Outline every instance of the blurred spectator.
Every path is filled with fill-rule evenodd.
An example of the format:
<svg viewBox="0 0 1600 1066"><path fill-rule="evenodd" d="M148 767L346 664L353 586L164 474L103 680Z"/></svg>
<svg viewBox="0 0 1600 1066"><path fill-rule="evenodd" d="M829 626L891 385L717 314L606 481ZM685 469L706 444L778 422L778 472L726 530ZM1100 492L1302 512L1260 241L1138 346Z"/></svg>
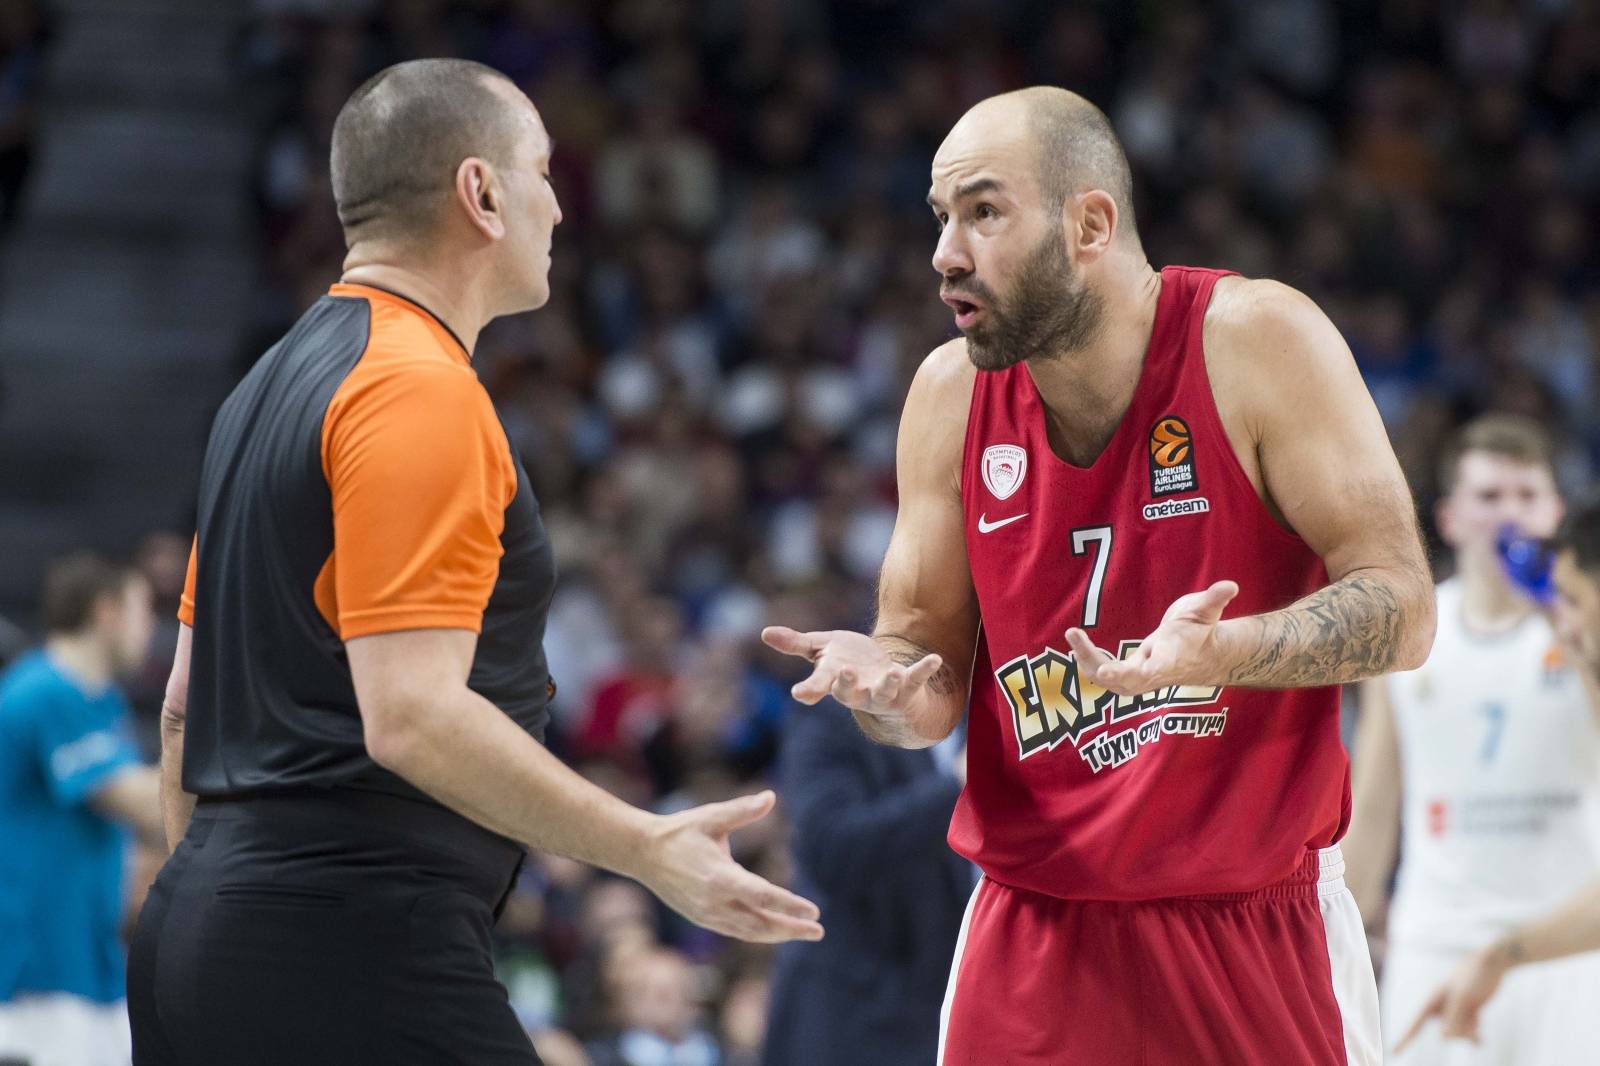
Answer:
<svg viewBox="0 0 1600 1066"><path fill-rule="evenodd" d="M160 753L159 716L176 649L179 625L177 618L178 605L184 587L191 541L188 537L165 531L148 534L141 542L134 555L134 566L151 590L154 625L149 647L141 663L127 677L127 691L133 714L132 722L139 749L146 760L157 761Z"/></svg>
<svg viewBox="0 0 1600 1066"><path fill-rule="evenodd" d="M32 166L36 125L36 107L43 74L44 51L49 37L46 13L38 0L8 0L0 6L0 238L15 223Z"/></svg>
<svg viewBox="0 0 1600 1066"><path fill-rule="evenodd" d="M577 757L610 756L624 763L638 759L646 741L664 725L676 658L682 638L683 622L679 608L672 600L657 598L638 602L623 622L628 634L626 654L622 658L619 672L598 682L589 709L572 737Z"/></svg>
<svg viewBox="0 0 1600 1066"><path fill-rule="evenodd" d="M719 1027L724 1056L723 1066L758 1066L765 1038L771 989L768 979L763 974L751 973L739 978L731 984L724 998Z"/></svg>
<svg viewBox="0 0 1600 1066"><path fill-rule="evenodd" d="M590 1047L590 1058L595 1066L722 1066L722 1054L716 1039L704 1028L702 1006L695 972L689 960L679 952L663 948L646 948L629 957L617 980L618 1010L621 1032L614 1038Z"/></svg>
<svg viewBox="0 0 1600 1066"><path fill-rule="evenodd" d="M794 823L798 889L819 905L828 936L816 944L780 946L774 978L773 1008L762 1062L767 1066L793 1066L821 1062L836 1066L921 1066L936 1059L940 1013L962 916L977 880L972 865L949 850L945 834L966 774L963 730L933 750L905 750L879 746L862 735L847 711L828 700L821 706L793 710L785 729L779 792Z"/></svg>
<svg viewBox="0 0 1600 1066"><path fill-rule="evenodd" d="M164 846L157 771L140 763L128 737L128 705L115 679L145 658L151 630L150 589L143 577L86 554L60 559L47 572L42 597L47 638L43 648L22 657L0 676L0 842L0 1011L0 1055L56 1066L111 1066L129 1056L121 927L127 830L152 847Z"/></svg>
<svg viewBox="0 0 1600 1066"><path fill-rule="evenodd" d="M29 639L25 630L6 618L0 616L0 670L4 669L26 650L29 644Z"/></svg>
<svg viewBox="0 0 1600 1066"><path fill-rule="evenodd" d="M545 1066L592 1066L592 1062L581 1044L569 1034L559 1030L546 1030L532 1034L535 1050Z"/></svg>
<svg viewBox="0 0 1600 1066"><path fill-rule="evenodd" d="M626 131L613 138L601 154L595 175L600 221L617 232L646 222L666 225L687 232L703 231L713 220L717 208L716 167L714 157L702 139L683 129L672 100L655 97L636 101Z"/></svg>

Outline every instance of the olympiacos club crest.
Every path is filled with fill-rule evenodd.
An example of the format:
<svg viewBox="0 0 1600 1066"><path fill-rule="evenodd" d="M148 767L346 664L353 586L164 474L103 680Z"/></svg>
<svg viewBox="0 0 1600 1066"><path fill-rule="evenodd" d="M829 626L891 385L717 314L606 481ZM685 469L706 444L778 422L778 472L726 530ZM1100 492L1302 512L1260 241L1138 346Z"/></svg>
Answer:
<svg viewBox="0 0 1600 1066"><path fill-rule="evenodd" d="M1008 444L987 446L982 456L981 473L985 485L998 500L1005 500L1015 493L1022 483L1027 469L1027 454L1021 446Z"/></svg>

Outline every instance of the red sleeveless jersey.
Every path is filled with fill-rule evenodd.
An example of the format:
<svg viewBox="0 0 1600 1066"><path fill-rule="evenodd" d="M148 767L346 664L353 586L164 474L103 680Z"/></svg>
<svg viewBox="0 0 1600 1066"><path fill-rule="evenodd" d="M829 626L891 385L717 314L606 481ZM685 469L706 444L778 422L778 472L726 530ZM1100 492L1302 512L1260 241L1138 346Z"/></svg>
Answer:
<svg viewBox="0 0 1600 1066"><path fill-rule="evenodd" d="M1272 519L1232 451L1211 394L1202 347L1202 320L1221 271L1166 267L1151 338L1132 403L1103 453L1086 469L1061 461L1047 442L1045 409L1026 365L976 375L961 476L967 552L981 614L969 712L969 778L950 828L950 844L999 882L1064 898L1123 900L1256 890L1304 870L1308 851L1335 843L1349 819L1348 762L1340 736L1337 687L1277 691L1179 686L1129 698L1111 694L1079 677L1064 631L1078 625L1107 653L1124 655L1157 626L1173 600L1226 578L1240 585L1227 617L1277 610L1327 583L1318 555Z"/></svg>

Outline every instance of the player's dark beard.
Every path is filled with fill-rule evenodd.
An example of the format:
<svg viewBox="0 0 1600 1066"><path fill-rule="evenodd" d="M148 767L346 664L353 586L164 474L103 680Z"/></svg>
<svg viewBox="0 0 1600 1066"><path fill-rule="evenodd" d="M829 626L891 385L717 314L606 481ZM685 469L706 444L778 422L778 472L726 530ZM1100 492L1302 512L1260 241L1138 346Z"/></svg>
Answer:
<svg viewBox="0 0 1600 1066"><path fill-rule="evenodd" d="M1003 302L996 299L993 292L975 278L945 288L950 293L968 292L984 301L985 315L966 331L968 358L979 370L998 371L1030 358L1052 358L1084 347L1097 335L1103 315L1103 301L1072 267L1059 234L1048 235L1023 263L1012 292Z"/></svg>

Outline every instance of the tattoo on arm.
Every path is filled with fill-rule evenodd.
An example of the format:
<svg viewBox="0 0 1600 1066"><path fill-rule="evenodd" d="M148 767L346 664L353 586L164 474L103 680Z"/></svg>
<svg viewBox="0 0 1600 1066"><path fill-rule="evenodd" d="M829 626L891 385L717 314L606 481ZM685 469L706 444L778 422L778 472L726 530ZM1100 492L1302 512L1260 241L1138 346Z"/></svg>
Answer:
<svg viewBox="0 0 1600 1066"><path fill-rule="evenodd" d="M1244 619L1255 627L1246 637L1246 652L1230 675L1227 684L1268 688L1305 687L1353 682L1384 673L1397 662L1410 621L1410 609L1394 580L1368 572L1355 572L1284 609Z"/></svg>
<svg viewBox="0 0 1600 1066"><path fill-rule="evenodd" d="M853 716L859 727L869 739L884 745L908 748L923 748L931 745L933 741L914 730L909 719L892 719L853 710ZM934 651L902 636L888 634L876 634L873 638L893 661L909 667ZM959 698L960 686L948 663L944 662L926 684L928 693L938 699Z"/></svg>
<svg viewBox="0 0 1600 1066"><path fill-rule="evenodd" d="M875 634L873 638L885 651L890 658L904 666L910 667L930 654L936 654L935 650L901 636L892 634ZM937 696L949 696L958 694L960 686L948 662L942 662L939 669L932 675L927 683L928 690Z"/></svg>

